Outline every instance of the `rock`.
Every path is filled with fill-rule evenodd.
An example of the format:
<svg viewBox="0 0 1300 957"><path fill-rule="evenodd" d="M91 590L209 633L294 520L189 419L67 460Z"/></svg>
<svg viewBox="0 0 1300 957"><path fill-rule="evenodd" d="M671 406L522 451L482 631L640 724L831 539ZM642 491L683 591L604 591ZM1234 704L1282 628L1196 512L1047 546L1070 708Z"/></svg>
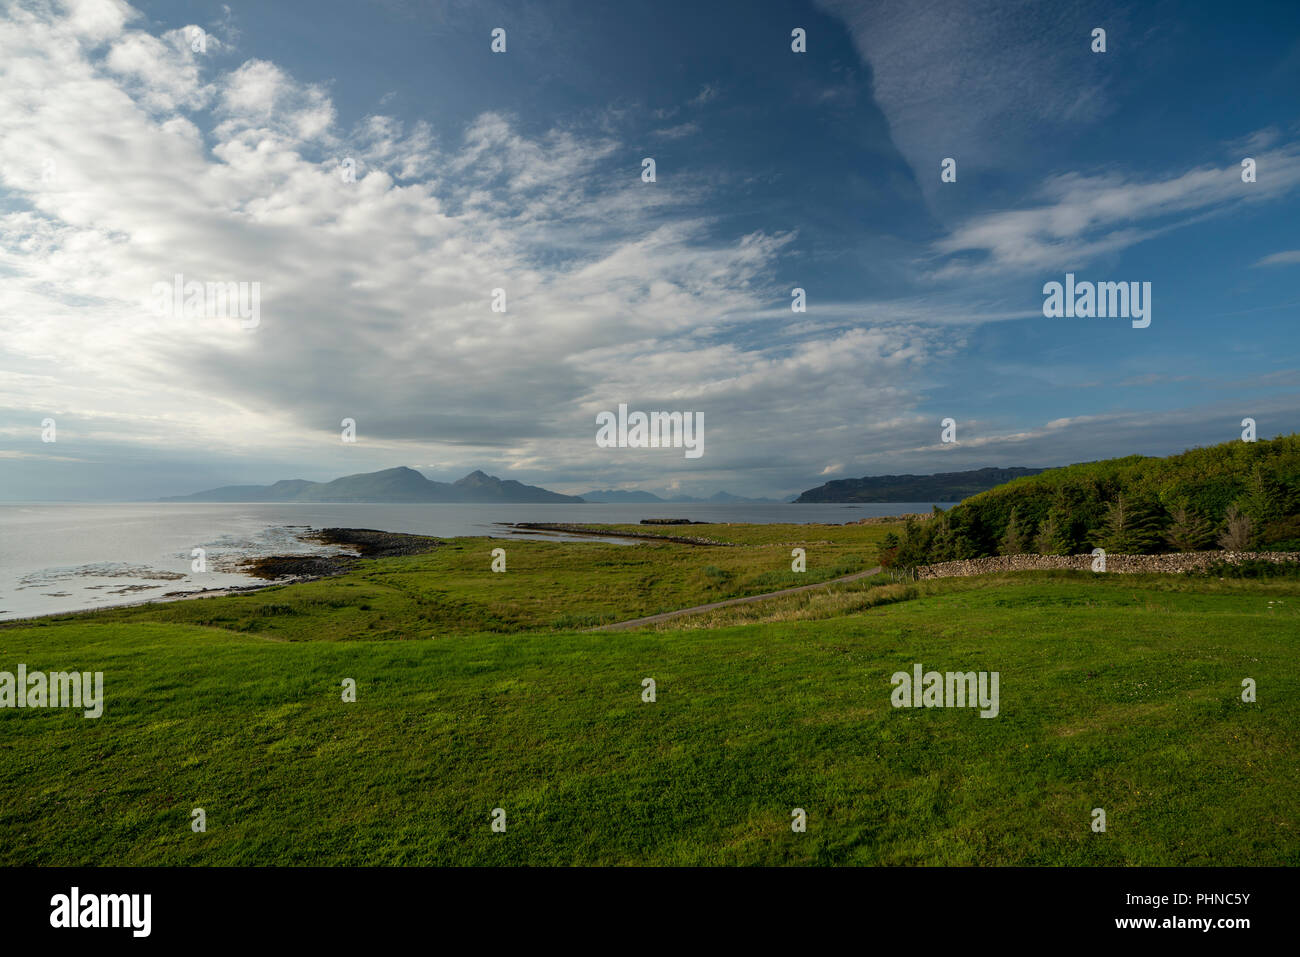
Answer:
<svg viewBox="0 0 1300 957"><path fill-rule="evenodd" d="M1122 574L1149 573L1175 573L1201 570L1220 561L1237 564L1249 561L1260 561L1280 563L1300 562L1300 552L1268 552L1262 553L1213 551L1148 555L1106 555L1106 572ZM1070 569L1090 572L1094 559L1091 554L1065 556L1036 555L995 556L921 566L916 569L916 579L959 577L1006 571Z"/></svg>

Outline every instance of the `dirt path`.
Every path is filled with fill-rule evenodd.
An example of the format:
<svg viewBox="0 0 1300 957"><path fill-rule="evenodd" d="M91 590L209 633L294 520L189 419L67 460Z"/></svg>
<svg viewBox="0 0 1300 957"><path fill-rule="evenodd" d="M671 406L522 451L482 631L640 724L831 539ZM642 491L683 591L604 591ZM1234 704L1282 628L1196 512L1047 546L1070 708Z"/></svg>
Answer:
<svg viewBox="0 0 1300 957"><path fill-rule="evenodd" d="M610 537L703 546L736 547L737 543L694 537L664 535L650 532L608 530L597 526L588 526L559 523L497 523L507 527L531 531L558 532L589 537Z"/></svg>
<svg viewBox="0 0 1300 957"><path fill-rule="evenodd" d="M882 571L880 566L871 569L828 581L784 589L768 593L726 600L640 618L596 627L589 631L607 631L628 629L687 615L794 594L811 590L827 588L832 585L846 583L872 576Z"/></svg>

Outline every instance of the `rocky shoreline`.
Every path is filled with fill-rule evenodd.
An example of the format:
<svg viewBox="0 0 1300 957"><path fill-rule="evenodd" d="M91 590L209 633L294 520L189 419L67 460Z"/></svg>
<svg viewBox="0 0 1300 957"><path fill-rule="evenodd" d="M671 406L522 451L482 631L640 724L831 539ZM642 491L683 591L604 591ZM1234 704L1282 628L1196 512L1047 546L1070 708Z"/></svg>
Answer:
<svg viewBox="0 0 1300 957"><path fill-rule="evenodd" d="M396 557L426 553L444 543L435 537L368 529L326 528L301 535L305 540L352 549L351 551L327 555L316 554L267 556L245 560L239 567L245 574L268 580L291 578L304 581L341 575L355 567L361 559Z"/></svg>
<svg viewBox="0 0 1300 957"><path fill-rule="evenodd" d="M876 516L845 522L844 525L867 525L896 524L903 523L908 520L925 521L933 516L928 513L903 513L895 516Z"/></svg>
<svg viewBox="0 0 1300 957"><path fill-rule="evenodd" d="M333 554L286 554L243 559L230 566L245 575L262 579L264 583L221 586L171 591L142 600L0 620L0 629L44 618L60 618L94 612L205 597L218 597L256 592L270 587L301 583L345 574L364 559L423 554L443 544L443 540L428 536L389 532L371 529L327 528L298 534L301 539L346 549Z"/></svg>

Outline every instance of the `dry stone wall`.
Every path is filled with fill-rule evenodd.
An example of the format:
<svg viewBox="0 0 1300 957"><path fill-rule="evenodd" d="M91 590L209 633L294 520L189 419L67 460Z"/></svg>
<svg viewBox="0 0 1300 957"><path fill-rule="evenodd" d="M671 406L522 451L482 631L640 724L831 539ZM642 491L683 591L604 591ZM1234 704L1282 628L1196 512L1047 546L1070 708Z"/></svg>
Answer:
<svg viewBox="0 0 1300 957"><path fill-rule="evenodd" d="M1249 561L1263 561L1281 563L1300 562L1300 552L1270 552L1266 553L1213 551L1148 555L1106 555L1105 568L1107 573L1172 573L1200 570L1218 561L1238 564ZM1088 571L1092 569L1094 560L1091 554L1065 556L1037 555L995 556L921 566L916 569L916 579L959 577L1006 571L1067 569Z"/></svg>

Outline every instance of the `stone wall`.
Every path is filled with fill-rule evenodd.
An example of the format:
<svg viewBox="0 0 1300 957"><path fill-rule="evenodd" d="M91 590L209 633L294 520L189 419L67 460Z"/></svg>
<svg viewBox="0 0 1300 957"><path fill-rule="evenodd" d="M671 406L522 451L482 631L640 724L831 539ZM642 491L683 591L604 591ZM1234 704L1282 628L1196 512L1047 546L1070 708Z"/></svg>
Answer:
<svg viewBox="0 0 1300 957"><path fill-rule="evenodd" d="M1247 561L1300 562L1300 552L1273 552L1265 553L1213 551L1148 555L1106 555L1106 573L1172 573L1203 569L1209 565L1221 561L1237 564ZM1089 554L1064 556L1038 555L995 556L923 566L916 568L916 579L968 576L1004 571L1070 569L1088 571L1092 569L1094 558Z"/></svg>

